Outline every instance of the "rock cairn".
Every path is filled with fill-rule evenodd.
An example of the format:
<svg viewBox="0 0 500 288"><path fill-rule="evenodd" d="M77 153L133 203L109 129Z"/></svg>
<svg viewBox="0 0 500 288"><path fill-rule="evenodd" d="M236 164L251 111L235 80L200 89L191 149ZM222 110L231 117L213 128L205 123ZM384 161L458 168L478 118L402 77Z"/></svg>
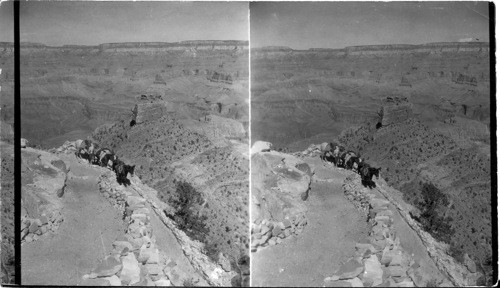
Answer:
<svg viewBox="0 0 500 288"><path fill-rule="evenodd" d="M42 214L40 218L29 218L26 213L21 220L21 243L28 242L36 241L43 235L49 232L55 232L63 221L64 219L60 211L55 212L48 212L48 214Z"/></svg>
<svg viewBox="0 0 500 288"><path fill-rule="evenodd" d="M256 252L259 247L263 247L276 245L282 243L284 239L293 235L299 235L307 224L307 219L304 213L300 213L291 218L289 217L285 218L283 222L276 222L266 219L262 220L258 219L252 224L251 235L251 251Z"/></svg>
<svg viewBox="0 0 500 288"><path fill-rule="evenodd" d="M366 188L360 190L353 178L360 177L357 175L353 175L348 177L343 186L346 197L355 204L358 209L366 213L371 229L369 236L369 243L356 243L356 248L355 255L351 258L338 269L333 276L325 278L325 286L330 287L373 287L377 286L386 287L414 287L415 283L412 279L418 275L418 266L409 254L404 251L400 245L400 241L393 226L393 215L389 207L390 202L384 199L378 198L374 194L370 194Z"/></svg>
<svg viewBox="0 0 500 288"><path fill-rule="evenodd" d="M150 209L146 207L146 200L141 197L132 195L132 193L122 186L117 184L113 173L107 172L102 175L99 180L100 190L103 196L107 198L118 208L124 209L124 218L128 225L125 235L115 240L111 254L104 258L98 266L89 274L83 276L84 282L81 284L91 286L98 285L125 286L171 286L172 284L168 276L167 276L174 264L163 261L158 248L156 242L150 222ZM178 285L183 283L174 283Z"/></svg>

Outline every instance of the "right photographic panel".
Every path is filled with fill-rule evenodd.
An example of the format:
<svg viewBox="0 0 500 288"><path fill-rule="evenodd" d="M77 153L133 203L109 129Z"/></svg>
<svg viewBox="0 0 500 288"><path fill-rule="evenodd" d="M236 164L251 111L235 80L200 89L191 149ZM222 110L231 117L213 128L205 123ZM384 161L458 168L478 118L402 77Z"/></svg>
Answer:
<svg viewBox="0 0 500 288"><path fill-rule="evenodd" d="M491 285L497 277L496 250L496 218L492 212L492 190L496 193L496 180L492 181L492 151L491 146L490 105L495 76L491 68L490 39L493 3L482 2L251 2L250 7L251 82L251 262L252 286L403 287Z"/></svg>

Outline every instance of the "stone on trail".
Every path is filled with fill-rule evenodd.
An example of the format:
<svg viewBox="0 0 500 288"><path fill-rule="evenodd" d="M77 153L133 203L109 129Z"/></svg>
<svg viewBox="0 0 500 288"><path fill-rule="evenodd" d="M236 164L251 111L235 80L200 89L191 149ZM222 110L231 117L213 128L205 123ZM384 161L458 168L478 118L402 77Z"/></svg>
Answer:
<svg viewBox="0 0 500 288"><path fill-rule="evenodd" d="M393 216L393 212L390 210L381 210L383 211L378 211L380 212L376 213L376 216L389 216L389 217Z"/></svg>
<svg viewBox="0 0 500 288"><path fill-rule="evenodd" d="M382 283L383 279L383 271L380 263L376 255L372 255L367 259L365 260L364 265L364 272L361 277L366 286L376 286Z"/></svg>
<svg viewBox="0 0 500 288"><path fill-rule="evenodd" d="M105 279L109 281L111 287L112 286L122 286L122 284L118 276L115 275L108 277L102 279Z"/></svg>
<svg viewBox="0 0 500 288"><path fill-rule="evenodd" d="M120 273L120 278L123 284L127 285L136 283L140 281L140 269L139 264L135 257L134 253L129 253L128 255L122 258L122 263L123 267Z"/></svg>
<svg viewBox="0 0 500 288"><path fill-rule="evenodd" d="M370 204L373 209L377 210L385 208L387 208L390 202L389 201L377 198L375 198L370 200Z"/></svg>
<svg viewBox="0 0 500 288"><path fill-rule="evenodd" d="M277 224L277 226L273 228L272 233L273 237L276 237L282 233L282 231L281 226L280 228Z"/></svg>
<svg viewBox="0 0 500 288"><path fill-rule="evenodd" d="M33 221L30 226L29 229L29 233L36 233L34 232L38 231L39 227L38 223L35 221Z"/></svg>
<svg viewBox="0 0 500 288"><path fill-rule="evenodd" d="M358 277L354 277L356 278L345 280L345 281L350 283L352 286L353 287L364 287L363 283Z"/></svg>
<svg viewBox="0 0 500 288"><path fill-rule="evenodd" d="M44 215L43 214L40 218L41 224L44 225L48 223L49 221L48 217Z"/></svg>
<svg viewBox="0 0 500 288"><path fill-rule="evenodd" d="M154 250L150 248L149 247L150 251L150 255L147 260L146 263L151 264L155 264L159 263L159 251L158 249L154 249Z"/></svg>
<svg viewBox="0 0 500 288"><path fill-rule="evenodd" d="M118 240L113 243L113 247L118 251L123 251L124 248L128 248L131 252L133 249L133 248L132 244L127 241L124 241Z"/></svg>
<svg viewBox="0 0 500 288"><path fill-rule="evenodd" d="M110 276L115 274L122 268L122 264L116 259L112 256L107 256L102 262L98 264L97 268L94 269L92 274L94 274L95 273L97 277L105 277Z"/></svg>
<svg viewBox="0 0 500 288"><path fill-rule="evenodd" d="M353 287L351 283L346 281L340 280L336 280L338 281L329 281L325 283L325 287Z"/></svg>
<svg viewBox="0 0 500 288"><path fill-rule="evenodd" d="M357 276L362 273L364 269L363 264L358 261L354 259L351 259L343 265L340 268L335 274L338 275L341 280L346 279L351 279Z"/></svg>
<svg viewBox="0 0 500 288"><path fill-rule="evenodd" d="M144 266L147 273L147 274L156 275L157 275L161 273L161 271L160 267L156 264L147 264Z"/></svg>
<svg viewBox="0 0 500 288"><path fill-rule="evenodd" d="M262 227L260 232L263 236L264 235L268 232L272 230L266 225L262 225Z"/></svg>
<svg viewBox="0 0 500 288"><path fill-rule="evenodd" d="M388 269L390 276L395 277L402 277L406 276L406 271L400 266L389 266Z"/></svg>
<svg viewBox="0 0 500 288"><path fill-rule="evenodd" d="M290 230L291 229L286 229L284 232L284 236L287 237L289 237L291 233Z"/></svg>
<svg viewBox="0 0 500 288"><path fill-rule="evenodd" d="M407 279L399 283L398 284L397 286L400 287L415 287L413 282L411 280Z"/></svg>
<svg viewBox="0 0 500 288"><path fill-rule="evenodd" d="M80 284L80 286L111 286L110 281L109 281L104 278L98 278L94 279L84 279Z"/></svg>
<svg viewBox="0 0 500 288"><path fill-rule="evenodd" d="M164 278L163 278L159 280L154 282L156 286L171 286L171 282L168 280Z"/></svg>
<svg viewBox="0 0 500 288"><path fill-rule="evenodd" d="M467 253L465 253L464 258L464 263L469 271L472 273L475 273L477 270L475 262L471 259Z"/></svg>
<svg viewBox="0 0 500 288"><path fill-rule="evenodd" d="M331 281L335 281L339 280L339 276L335 275L334 275L330 277L326 277L324 280L324 282Z"/></svg>
<svg viewBox="0 0 500 288"><path fill-rule="evenodd" d="M368 250L372 253L376 253L377 251L373 246L372 244L366 243L356 243L355 247L356 251L359 251L361 255L362 254L363 254Z"/></svg>
<svg viewBox="0 0 500 288"><path fill-rule="evenodd" d="M27 228L21 231L21 238L22 240L25 239L25 238L28 233L28 229Z"/></svg>
<svg viewBox="0 0 500 288"><path fill-rule="evenodd" d="M145 214L134 213L133 215L132 213L131 219L140 221L144 223L147 223L147 215Z"/></svg>
<svg viewBox="0 0 500 288"><path fill-rule="evenodd" d="M30 234L25 237L25 241L28 242L28 243L33 241L33 236L34 235Z"/></svg>
<svg viewBox="0 0 500 288"><path fill-rule="evenodd" d="M285 228L290 228L292 225L291 221L289 219L285 219L283 222Z"/></svg>

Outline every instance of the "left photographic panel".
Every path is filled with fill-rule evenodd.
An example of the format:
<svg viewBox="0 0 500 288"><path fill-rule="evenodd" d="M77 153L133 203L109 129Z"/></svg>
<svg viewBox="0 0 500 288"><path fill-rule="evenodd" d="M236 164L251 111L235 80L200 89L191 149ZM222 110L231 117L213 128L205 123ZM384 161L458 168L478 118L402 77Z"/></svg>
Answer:
<svg viewBox="0 0 500 288"><path fill-rule="evenodd" d="M14 7L13 2L0 2L0 157L1 161L0 180L0 193L1 191L0 204L1 210L0 214L1 236L1 243L0 247L1 255L1 268L0 272L1 284L13 284L15 280L14 215L14 110L14 16Z"/></svg>
<svg viewBox="0 0 500 288"><path fill-rule="evenodd" d="M249 151L248 144L249 103L248 2L67 2L63 1L35 2L20 2L22 156L21 271L22 285L212 286L246 286L249 281Z"/></svg>

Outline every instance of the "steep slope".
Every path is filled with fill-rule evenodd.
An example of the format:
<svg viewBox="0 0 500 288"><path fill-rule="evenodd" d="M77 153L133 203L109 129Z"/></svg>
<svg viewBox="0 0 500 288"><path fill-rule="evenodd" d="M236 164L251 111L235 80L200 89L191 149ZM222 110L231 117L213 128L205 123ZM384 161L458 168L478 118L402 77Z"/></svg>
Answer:
<svg viewBox="0 0 500 288"><path fill-rule="evenodd" d="M188 105L178 106L169 101L158 100L151 102L139 100L137 105L136 124L132 127L125 121L100 127L93 134L93 139L103 147L109 147L115 150L116 154L127 162L136 165L136 172L142 181L160 192L159 197L171 207L164 212L183 227L187 235L203 242L208 255L216 260L221 252L235 263L244 255L248 254L249 241L247 233L248 228L248 147L246 143L236 139L245 139L245 131L240 122L222 117L217 118L212 115L195 119L184 117L188 113L197 113L197 109ZM188 206L179 205L184 201L183 194L190 199ZM186 211L183 207L189 207L186 213L181 211ZM183 107L183 111L179 112L179 107Z"/></svg>

